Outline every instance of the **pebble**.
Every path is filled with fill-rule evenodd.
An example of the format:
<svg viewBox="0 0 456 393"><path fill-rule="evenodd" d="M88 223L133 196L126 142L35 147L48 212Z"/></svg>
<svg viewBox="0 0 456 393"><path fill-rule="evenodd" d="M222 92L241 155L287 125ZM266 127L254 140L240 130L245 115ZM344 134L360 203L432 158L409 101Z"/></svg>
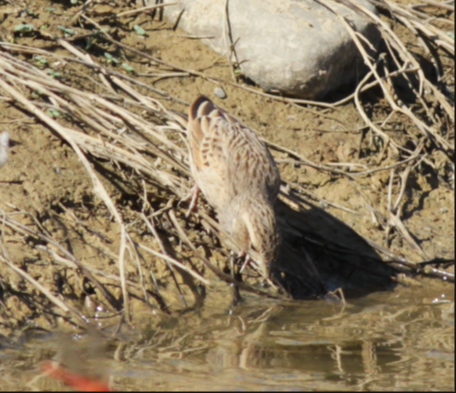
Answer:
<svg viewBox="0 0 456 393"><path fill-rule="evenodd" d="M227 97L227 95L223 88L219 87L218 87L214 89L214 94L218 97L222 99L228 98Z"/></svg>
<svg viewBox="0 0 456 393"><path fill-rule="evenodd" d="M0 167L2 167L6 164L8 159L9 141L9 132L6 131L0 134Z"/></svg>

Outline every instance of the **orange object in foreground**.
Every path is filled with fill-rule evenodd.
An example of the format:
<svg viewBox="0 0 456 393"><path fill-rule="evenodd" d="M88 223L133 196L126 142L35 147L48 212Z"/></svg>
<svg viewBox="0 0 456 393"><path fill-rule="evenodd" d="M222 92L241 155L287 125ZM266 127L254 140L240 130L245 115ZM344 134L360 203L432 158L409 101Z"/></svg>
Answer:
<svg viewBox="0 0 456 393"><path fill-rule="evenodd" d="M100 381L88 378L74 372L69 371L64 368L60 365L56 363L50 362L44 362L41 366L42 370L49 375L54 378L60 380L73 387L79 391L90 391L101 392L112 391L107 383Z"/></svg>

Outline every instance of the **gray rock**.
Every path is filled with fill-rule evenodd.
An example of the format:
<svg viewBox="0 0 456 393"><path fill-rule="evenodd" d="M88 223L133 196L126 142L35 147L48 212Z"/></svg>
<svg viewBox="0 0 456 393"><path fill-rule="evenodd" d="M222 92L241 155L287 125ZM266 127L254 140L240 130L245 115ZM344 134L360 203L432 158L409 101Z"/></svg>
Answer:
<svg viewBox="0 0 456 393"><path fill-rule="evenodd" d="M6 164L8 160L9 140L9 133L10 132L6 131L0 134L0 168L6 165Z"/></svg>
<svg viewBox="0 0 456 393"><path fill-rule="evenodd" d="M218 87L214 89L214 94L220 98L222 99L226 99L227 97L227 95L223 88L219 87Z"/></svg>
<svg viewBox="0 0 456 393"><path fill-rule="evenodd" d="M313 0L228 0L230 29L232 40L228 36L226 5L226 0L164 0L164 3L179 3L164 7L164 16L175 23L180 15L179 26L192 36L215 37L203 40L219 54L228 54L231 42L236 43L235 48L242 73L267 91L313 99L321 97L340 86L353 80L359 71L356 66L359 53L347 30L332 12L320 3ZM380 40L380 34L374 25L369 23L367 19L342 4L330 0L337 11L348 19L357 31L361 33L376 47ZM356 0L371 11L376 12L375 7L365 0Z"/></svg>

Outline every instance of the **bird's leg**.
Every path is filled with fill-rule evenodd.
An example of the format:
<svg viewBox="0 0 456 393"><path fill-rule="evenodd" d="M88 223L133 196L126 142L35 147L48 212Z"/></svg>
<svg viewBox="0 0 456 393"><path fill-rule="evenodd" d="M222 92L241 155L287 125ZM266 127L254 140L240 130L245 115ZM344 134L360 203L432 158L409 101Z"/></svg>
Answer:
<svg viewBox="0 0 456 393"><path fill-rule="evenodd" d="M241 257L245 256L245 259L243 264L239 272L242 273L244 270L248 265L251 260L250 255L244 252L241 252L239 256Z"/></svg>
<svg viewBox="0 0 456 393"><path fill-rule="evenodd" d="M200 191L200 188L195 184L190 191L190 193L180 202L186 202L190 201L190 204L185 216L187 219L193 211L197 209L196 208Z"/></svg>
<svg viewBox="0 0 456 393"><path fill-rule="evenodd" d="M233 252L231 252L230 257L230 264L231 276L237 281L242 282L242 276L239 272L235 272L236 267L235 265L235 261L236 257ZM239 287L234 283L231 284L232 288L232 296L233 294L232 302L231 306L234 307L238 304L243 301L243 300L240 294Z"/></svg>

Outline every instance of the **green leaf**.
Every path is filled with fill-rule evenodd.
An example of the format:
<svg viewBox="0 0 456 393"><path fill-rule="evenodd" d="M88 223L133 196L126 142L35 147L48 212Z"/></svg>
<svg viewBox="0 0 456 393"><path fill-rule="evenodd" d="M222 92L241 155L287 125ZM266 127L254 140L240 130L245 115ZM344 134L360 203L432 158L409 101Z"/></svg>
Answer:
<svg viewBox="0 0 456 393"><path fill-rule="evenodd" d="M46 9L45 7L45 11L47 11L52 13L57 10L56 9L56 8L51 7L47 7Z"/></svg>
<svg viewBox="0 0 456 393"><path fill-rule="evenodd" d="M95 40L95 38L94 37L90 37L87 42L85 49L88 50L92 47L93 43Z"/></svg>
<svg viewBox="0 0 456 393"><path fill-rule="evenodd" d="M134 68L126 63L123 63L121 64L122 68L123 68L128 72L133 73L131 72L135 72Z"/></svg>
<svg viewBox="0 0 456 393"><path fill-rule="evenodd" d="M48 65L48 63L47 59L41 56L35 56L35 60L36 60L38 64L43 65Z"/></svg>
<svg viewBox="0 0 456 393"><path fill-rule="evenodd" d="M28 10L28 9L27 5L24 9L24 12L29 16L35 17L38 16L35 12Z"/></svg>
<svg viewBox="0 0 456 393"><path fill-rule="evenodd" d="M119 60L112 56L110 53L106 52L105 51L104 55L108 60L108 64L113 63L118 64L119 62Z"/></svg>
<svg viewBox="0 0 456 393"><path fill-rule="evenodd" d="M14 29L14 31L25 32L29 32L34 30L35 28L36 27L32 24L19 24L21 25L17 25Z"/></svg>
<svg viewBox="0 0 456 393"><path fill-rule="evenodd" d="M134 25L134 30L138 33L136 34L142 35L146 35L146 31L140 26L138 25Z"/></svg>
<svg viewBox="0 0 456 393"><path fill-rule="evenodd" d="M61 30L67 35L71 35L75 34L75 31L72 29L64 27L65 26L58 25L57 27Z"/></svg>
<svg viewBox="0 0 456 393"><path fill-rule="evenodd" d="M50 68L47 68L46 71L51 77L56 79L62 76L61 75L61 74L57 72L56 72Z"/></svg>
<svg viewBox="0 0 456 393"><path fill-rule="evenodd" d="M46 113L47 115L56 118L54 117L58 117L60 116L60 112L54 109L50 108Z"/></svg>
<svg viewBox="0 0 456 393"><path fill-rule="evenodd" d="M455 38L454 32L447 32L448 36L454 40Z"/></svg>

